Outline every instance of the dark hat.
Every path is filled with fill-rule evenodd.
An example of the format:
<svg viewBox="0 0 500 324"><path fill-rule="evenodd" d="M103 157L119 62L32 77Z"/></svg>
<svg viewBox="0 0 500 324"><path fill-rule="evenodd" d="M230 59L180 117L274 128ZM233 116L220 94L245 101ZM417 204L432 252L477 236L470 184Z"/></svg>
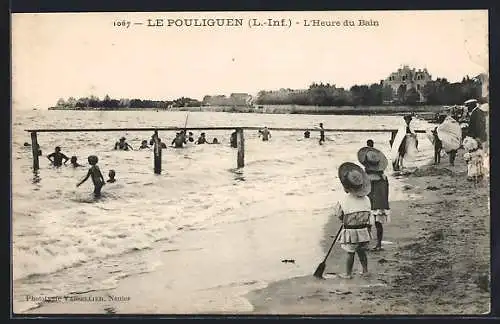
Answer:
<svg viewBox="0 0 500 324"><path fill-rule="evenodd" d="M357 152L359 162L364 165L367 170L374 171L384 171L387 167L388 161L385 155L379 150L375 148L371 147L363 147Z"/></svg>
<svg viewBox="0 0 500 324"><path fill-rule="evenodd" d="M123 141L127 139L125 137L121 137L121 138L119 139Z"/></svg>
<svg viewBox="0 0 500 324"><path fill-rule="evenodd" d="M404 116L404 120L410 120L414 117L410 114L408 114Z"/></svg>
<svg viewBox="0 0 500 324"><path fill-rule="evenodd" d="M365 196L369 194L371 190L371 183L369 178L365 171L359 166L353 163L349 162L345 162L339 167L338 174L340 180L344 188L349 192L359 197Z"/></svg>

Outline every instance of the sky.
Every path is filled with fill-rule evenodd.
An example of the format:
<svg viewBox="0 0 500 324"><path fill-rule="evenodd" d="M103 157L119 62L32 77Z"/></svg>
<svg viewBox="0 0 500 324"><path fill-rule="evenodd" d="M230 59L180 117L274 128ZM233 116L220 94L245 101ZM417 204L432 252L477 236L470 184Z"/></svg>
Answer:
<svg viewBox="0 0 500 324"><path fill-rule="evenodd" d="M488 14L486 10L431 11L230 12L74 13L12 14L12 99L15 107L26 109L54 106L59 98L95 96L103 98L106 94L113 98L135 98L159 100L170 100L183 96L199 99L206 95L229 94L235 92L243 92L255 95L259 90L276 90L282 88L305 89L313 82L324 82L347 88L355 84L377 83L405 64L415 68L427 68L433 78L444 77L451 82L460 81L465 75L474 76L480 73L488 73ZM167 26L168 19L185 19L234 18L243 19L243 26L206 27ZM262 23L269 18L291 22L290 27L249 26L253 18ZM358 23L360 19L377 21L379 26L343 26L345 19ZM339 22L341 26L305 26L304 20L314 20ZM164 26L148 27L148 20L164 19ZM114 21L131 21L129 28L114 26Z"/></svg>

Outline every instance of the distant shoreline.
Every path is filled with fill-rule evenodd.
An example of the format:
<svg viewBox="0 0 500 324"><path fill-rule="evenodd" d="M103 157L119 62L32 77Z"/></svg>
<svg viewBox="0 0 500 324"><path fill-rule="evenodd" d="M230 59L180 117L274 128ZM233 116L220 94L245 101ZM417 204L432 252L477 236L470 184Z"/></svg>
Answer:
<svg viewBox="0 0 500 324"><path fill-rule="evenodd" d="M92 111L180 111L203 112L217 112L240 113L280 114L311 114L334 115L371 115L375 114L382 115L398 115L410 113L430 114L434 114L442 111L442 106L360 106L356 107L350 106L333 107L327 106L309 106L287 105L264 105L262 106L246 107L242 106L238 107L222 106L183 107L169 108L168 109L162 108L93 108L89 107L85 108L53 107L48 108L48 110Z"/></svg>

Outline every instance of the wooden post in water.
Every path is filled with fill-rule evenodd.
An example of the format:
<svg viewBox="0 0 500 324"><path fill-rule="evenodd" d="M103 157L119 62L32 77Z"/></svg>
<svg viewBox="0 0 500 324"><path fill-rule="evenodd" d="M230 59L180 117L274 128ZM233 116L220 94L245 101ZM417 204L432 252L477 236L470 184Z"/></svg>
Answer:
<svg viewBox="0 0 500 324"><path fill-rule="evenodd" d="M155 135L157 134L156 131L153 139L154 141L154 150L153 148L154 156L154 173L157 174L161 174L162 169L161 160L161 153L162 149L161 144L159 140L159 136Z"/></svg>
<svg viewBox="0 0 500 324"><path fill-rule="evenodd" d="M37 140L37 133L35 132L31 132L32 147L33 161L33 167L34 171L38 170L39 168L39 148Z"/></svg>
<svg viewBox="0 0 500 324"><path fill-rule="evenodd" d="M389 142L391 147L392 147L394 140L397 134L397 131L392 131L391 134L391 138Z"/></svg>
<svg viewBox="0 0 500 324"><path fill-rule="evenodd" d="M237 154L237 168L243 168L244 166L244 135L243 128L239 128L236 130L237 134L237 145L238 149Z"/></svg>

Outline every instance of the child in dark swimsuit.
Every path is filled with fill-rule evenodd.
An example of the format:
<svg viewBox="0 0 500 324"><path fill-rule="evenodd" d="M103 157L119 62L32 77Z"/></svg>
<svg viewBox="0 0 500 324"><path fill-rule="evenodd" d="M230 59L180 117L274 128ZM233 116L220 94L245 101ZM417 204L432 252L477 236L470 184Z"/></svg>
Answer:
<svg viewBox="0 0 500 324"><path fill-rule="evenodd" d="M98 166L97 167L98 157L94 155L92 155L88 157L88 161L91 166L91 167L88 172L84 179L83 179L75 186L79 187L82 184L90 177L91 177L94 185L94 197L98 199L101 195L101 190L105 183L105 181L101 172Z"/></svg>

